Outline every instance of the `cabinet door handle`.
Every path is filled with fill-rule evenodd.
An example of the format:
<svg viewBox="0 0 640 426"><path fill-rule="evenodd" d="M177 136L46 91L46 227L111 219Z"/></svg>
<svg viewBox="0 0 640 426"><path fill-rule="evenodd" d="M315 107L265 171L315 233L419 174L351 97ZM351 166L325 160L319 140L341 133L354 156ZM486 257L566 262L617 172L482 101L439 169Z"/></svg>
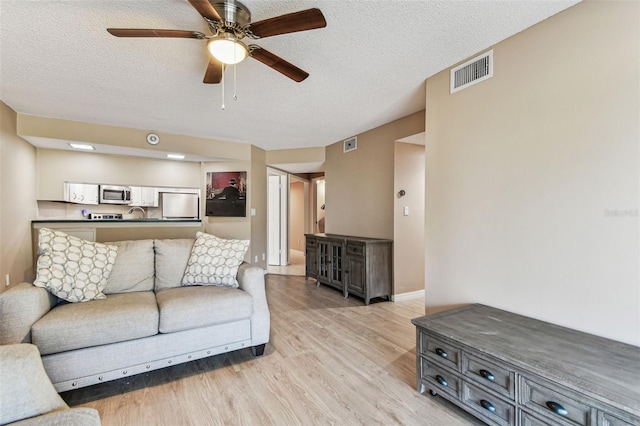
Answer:
<svg viewBox="0 0 640 426"><path fill-rule="evenodd" d="M448 356L447 352L444 350L440 348L436 348L435 351L436 354L444 358L447 358Z"/></svg>
<svg viewBox="0 0 640 426"><path fill-rule="evenodd" d="M568 412L563 406L556 402L552 401L546 401L546 406L553 412L559 415L563 416L567 416Z"/></svg>
<svg viewBox="0 0 640 426"><path fill-rule="evenodd" d="M447 387L448 385L448 384L445 378L439 375L436 375L436 379L442 386Z"/></svg>
<svg viewBox="0 0 640 426"><path fill-rule="evenodd" d="M481 406L485 409L492 413L494 413L496 409L495 410L495 406L492 403L484 399L480 401Z"/></svg>
<svg viewBox="0 0 640 426"><path fill-rule="evenodd" d="M488 380L493 382L495 379L494 375L489 371L484 369L480 369L482 370L479 370L479 374L484 378Z"/></svg>

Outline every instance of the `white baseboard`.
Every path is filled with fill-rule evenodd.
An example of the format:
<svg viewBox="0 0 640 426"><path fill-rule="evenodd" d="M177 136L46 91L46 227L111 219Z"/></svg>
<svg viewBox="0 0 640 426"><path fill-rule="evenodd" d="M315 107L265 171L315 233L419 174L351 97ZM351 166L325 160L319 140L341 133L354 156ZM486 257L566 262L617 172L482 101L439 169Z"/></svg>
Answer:
<svg viewBox="0 0 640 426"><path fill-rule="evenodd" d="M425 299L425 289L421 290L410 292L398 294L392 296L391 299L393 302L397 302L419 298Z"/></svg>

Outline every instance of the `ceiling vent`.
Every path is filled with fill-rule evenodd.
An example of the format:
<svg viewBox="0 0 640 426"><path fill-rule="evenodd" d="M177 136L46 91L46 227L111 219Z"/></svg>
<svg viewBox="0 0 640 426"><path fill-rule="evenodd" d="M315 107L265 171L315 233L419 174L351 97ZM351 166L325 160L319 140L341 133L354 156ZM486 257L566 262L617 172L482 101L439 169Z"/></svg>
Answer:
<svg viewBox="0 0 640 426"><path fill-rule="evenodd" d="M452 94L463 89L493 77L493 49L456 67L451 69L450 80L450 93Z"/></svg>
<svg viewBox="0 0 640 426"><path fill-rule="evenodd" d="M357 137L353 137L343 141L343 153L349 152L357 149Z"/></svg>

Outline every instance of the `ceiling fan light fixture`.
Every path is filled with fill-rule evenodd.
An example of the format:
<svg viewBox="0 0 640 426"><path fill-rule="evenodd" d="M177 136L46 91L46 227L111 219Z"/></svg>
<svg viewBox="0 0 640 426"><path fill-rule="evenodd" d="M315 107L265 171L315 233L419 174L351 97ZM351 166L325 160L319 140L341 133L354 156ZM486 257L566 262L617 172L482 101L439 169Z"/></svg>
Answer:
<svg viewBox="0 0 640 426"><path fill-rule="evenodd" d="M207 46L211 55L219 61L225 64L230 65L239 63L247 57L249 53L247 46L239 40L234 35L227 33L222 34L210 39Z"/></svg>

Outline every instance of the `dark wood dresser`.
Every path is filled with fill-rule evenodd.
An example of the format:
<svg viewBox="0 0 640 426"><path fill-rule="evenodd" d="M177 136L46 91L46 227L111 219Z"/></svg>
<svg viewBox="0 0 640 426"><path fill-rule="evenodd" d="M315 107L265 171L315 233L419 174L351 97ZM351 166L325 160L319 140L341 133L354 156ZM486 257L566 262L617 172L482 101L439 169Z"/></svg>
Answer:
<svg viewBox="0 0 640 426"><path fill-rule="evenodd" d="M479 304L412 319L416 327L417 390L421 393L428 391L433 395L440 395L489 424L496 425L548 425L623 426L640 425L640 348Z"/></svg>
<svg viewBox="0 0 640 426"><path fill-rule="evenodd" d="M392 270L392 240L329 234L305 234L306 240L306 267L305 278L313 277L320 283L331 286L342 291L346 298L351 294L363 298L367 306L371 299L381 297L391 298Z"/></svg>

